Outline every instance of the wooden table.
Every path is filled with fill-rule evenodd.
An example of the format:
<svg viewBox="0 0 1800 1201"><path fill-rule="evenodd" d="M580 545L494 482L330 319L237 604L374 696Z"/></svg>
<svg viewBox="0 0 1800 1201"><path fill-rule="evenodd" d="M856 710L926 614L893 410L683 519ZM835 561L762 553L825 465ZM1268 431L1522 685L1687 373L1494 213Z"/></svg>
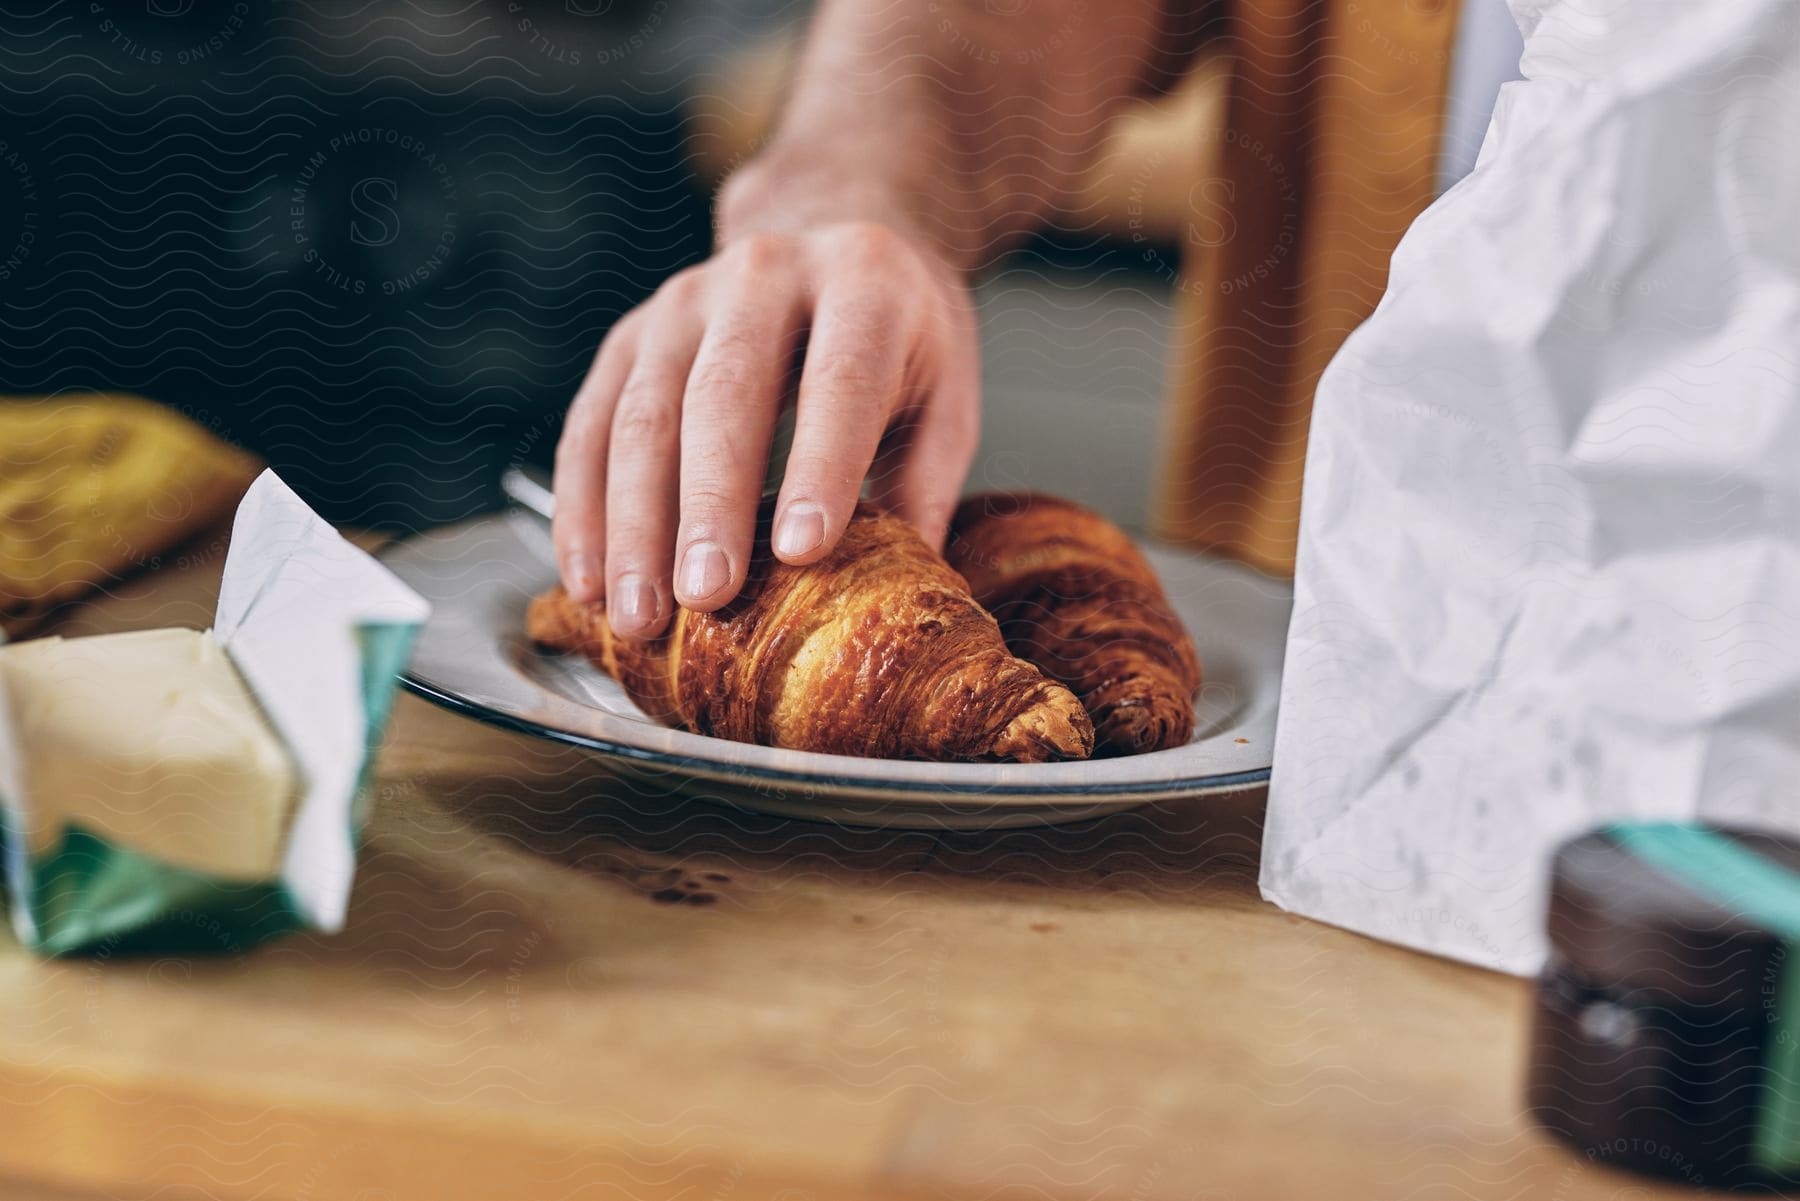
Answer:
<svg viewBox="0 0 1800 1201"><path fill-rule="evenodd" d="M335 937L293 937L239 957L41 962L6 940L0 952L0 1170L17 1196L507 1199L1117 1198L1252 1201L1268 1198L1642 1198L1693 1194L1621 1175L1534 1132L1519 1112L1529 985L1390 947L1281 913L1258 899L1255 884L1261 796L1163 805L1074 826L975 835L861 831L762 817L666 788L627 787L582 753L488 730L407 696L396 709L347 928ZM145 576L72 616L65 633L210 621L217 557L190 570Z"/></svg>

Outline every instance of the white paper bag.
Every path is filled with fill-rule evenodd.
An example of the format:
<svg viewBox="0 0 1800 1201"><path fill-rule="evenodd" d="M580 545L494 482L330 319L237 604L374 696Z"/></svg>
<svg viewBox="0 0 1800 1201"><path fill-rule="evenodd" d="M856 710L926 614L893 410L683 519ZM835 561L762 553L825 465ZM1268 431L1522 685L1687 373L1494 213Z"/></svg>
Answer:
<svg viewBox="0 0 1800 1201"><path fill-rule="evenodd" d="M1302 915L1515 973L1541 965L1548 854L1565 836L1617 817L1705 818L1800 830L1800 5L1791 0L1512 0L1525 39L1524 80L1504 89L1477 169L1417 221L1394 256L1388 295L1329 367L1318 391L1309 452L1298 570L1261 877L1265 897Z"/></svg>

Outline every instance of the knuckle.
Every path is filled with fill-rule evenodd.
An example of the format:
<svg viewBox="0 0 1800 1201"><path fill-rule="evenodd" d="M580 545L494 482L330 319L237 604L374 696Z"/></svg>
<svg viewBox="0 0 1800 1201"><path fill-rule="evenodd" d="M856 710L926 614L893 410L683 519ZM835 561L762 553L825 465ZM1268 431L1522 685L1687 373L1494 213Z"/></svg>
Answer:
<svg viewBox="0 0 1800 1201"><path fill-rule="evenodd" d="M868 355L851 351L835 351L820 356L815 367L817 385L822 399L834 405L860 409L876 403L881 383L877 369Z"/></svg>
<svg viewBox="0 0 1800 1201"><path fill-rule="evenodd" d="M720 356L747 366L760 361L765 361L785 350L785 345L779 332L762 327L754 327L747 324L732 324L720 331L717 344Z"/></svg>
<svg viewBox="0 0 1800 1201"><path fill-rule="evenodd" d="M836 250L850 260L861 265L872 265L896 263L907 257L909 248L904 238L890 226L875 221L852 221L836 226L833 238Z"/></svg>
<svg viewBox="0 0 1800 1201"><path fill-rule="evenodd" d="M684 507L700 510L720 511L731 508L738 499L724 488L714 483L694 483L684 488L682 500Z"/></svg>
<svg viewBox="0 0 1800 1201"><path fill-rule="evenodd" d="M701 437L690 437L684 441L682 471L684 486L691 484L696 492L712 488L748 473L749 457L740 439L734 438L727 432L716 428L704 431Z"/></svg>
<svg viewBox="0 0 1800 1201"><path fill-rule="evenodd" d="M691 305L699 299L706 285L704 264L683 269L665 280L658 290L657 298L664 303L681 306Z"/></svg>
<svg viewBox="0 0 1800 1201"><path fill-rule="evenodd" d="M705 482L684 485L681 500L682 527L689 537L697 533L713 533L715 526L734 512L741 502L716 482Z"/></svg>
<svg viewBox="0 0 1800 1201"><path fill-rule="evenodd" d="M742 350L731 343L742 335L728 335L721 340L720 352L697 363L689 381L690 392L710 397L737 398L746 396L755 383L754 375Z"/></svg>
<svg viewBox="0 0 1800 1201"><path fill-rule="evenodd" d="M756 233L746 235L732 243L729 253L749 274L762 275L776 271L788 262L791 256L791 246L787 239L774 234Z"/></svg>
<svg viewBox="0 0 1800 1201"><path fill-rule="evenodd" d="M872 349L881 341L899 337L902 326L902 307L895 296L885 291L870 289L837 300L832 307L833 317L842 328L863 340L863 345Z"/></svg>
<svg viewBox="0 0 1800 1201"><path fill-rule="evenodd" d="M766 165L753 158L747 165L730 173L717 190L714 202L720 225L729 227L741 213L752 208L765 198L769 190Z"/></svg>
<svg viewBox="0 0 1800 1201"><path fill-rule="evenodd" d="M666 443L676 434L677 416L672 408L660 402L659 395L647 384L628 385L614 423L613 441L628 446L645 446Z"/></svg>
<svg viewBox="0 0 1800 1201"><path fill-rule="evenodd" d="M681 497L684 511L697 505L712 511L730 511L742 506L754 504L756 485L760 482L763 464L755 460L752 451L738 439L712 438L684 447L681 466Z"/></svg>

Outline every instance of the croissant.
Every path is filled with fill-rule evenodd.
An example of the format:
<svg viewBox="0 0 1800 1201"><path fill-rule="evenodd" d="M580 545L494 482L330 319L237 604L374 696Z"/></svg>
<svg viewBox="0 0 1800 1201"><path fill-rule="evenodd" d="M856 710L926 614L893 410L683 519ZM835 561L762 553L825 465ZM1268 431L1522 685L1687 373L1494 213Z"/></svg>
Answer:
<svg viewBox="0 0 1800 1201"><path fill-rule="evenodd" d="M841 541L825 560L801 568L758 555L738 598L711 615L678 609L667 633L652 640L614 639L601 602L577 602L559 586L534 599L528 610L527 633L540 647L581 654L620 683L640 708L656 719L696 733L786 748L870 757L1035 762L1088 757L1092 749L1092 724L1072 692L1009 652L995 622L973 599L964 580L902 520L861 502ZM764 504L757 543L765 546L771 505Z"/></svg>
<svg viewBox="0 0 1800 1201"><path fill-rule="evenodd" d="M1151 569L1128 535L1104 518L1072 502L1041 494L987 494L966 499L953 516L947 559L968 581L976 599L996 617L1010 649L1074 691L1094 721L1097 754L1132 754L1182 745L1191 737L1201 670L1196 650Z"/></svg>

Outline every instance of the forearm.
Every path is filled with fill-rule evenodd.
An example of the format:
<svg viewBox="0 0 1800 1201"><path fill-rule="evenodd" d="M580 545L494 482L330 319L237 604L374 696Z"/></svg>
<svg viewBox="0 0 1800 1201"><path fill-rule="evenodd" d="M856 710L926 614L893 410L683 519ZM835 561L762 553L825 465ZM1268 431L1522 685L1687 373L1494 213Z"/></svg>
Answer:
<svg viewBox="0 0 1800 1201"><path fill-rule="evenodd" d="M940 547L980 435L980 342L966 274L1073 194L1114 106L1153 76L1167 41L1158 0L1031 0L1010 17L984 11L997 0L824 0L785 115L768 147L727 182L718 202L716 254L666 281L651 299L613 325L570 411L557 452L556 550L564 579L578 601L605 601L607 618L618 637L651 638L667 627L674 604L710 613L740 594L759 538L783 562L802 567L828 556L850 521L866 480L871 498ZM794 430L768 535L758 532L759 501L777 416L793 397Z"/></svg>
<svg viewBox="0 0 1800 1201"><path fill-rule="evenodd" d="M1075 190L1114 109L1153 76L1169 33L1159 0L1035 0L1016 15L994 15L991 0L825 0L818 12L784 116L767 147L729 181L720 198L718 234L722 243L747 231L787 231L831 221L873 220L905 229L937 249L954 268L970 271L1051 213Z"/></svg>

